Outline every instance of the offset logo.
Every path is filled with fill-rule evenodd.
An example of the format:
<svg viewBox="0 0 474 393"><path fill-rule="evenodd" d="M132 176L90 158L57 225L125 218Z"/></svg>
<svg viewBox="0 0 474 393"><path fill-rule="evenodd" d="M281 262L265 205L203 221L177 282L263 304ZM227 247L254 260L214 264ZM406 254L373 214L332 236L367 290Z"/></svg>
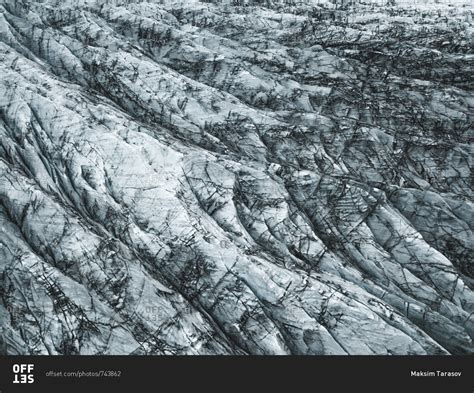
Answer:
<svg viewBox="0 0 474 393"><path fill-rule="evenodd" d="M13 383L16 384L20 383L21 384L30 384L34 383L34 377L33 373L34 365L32 364L14 364L13 367Z"/></svg>

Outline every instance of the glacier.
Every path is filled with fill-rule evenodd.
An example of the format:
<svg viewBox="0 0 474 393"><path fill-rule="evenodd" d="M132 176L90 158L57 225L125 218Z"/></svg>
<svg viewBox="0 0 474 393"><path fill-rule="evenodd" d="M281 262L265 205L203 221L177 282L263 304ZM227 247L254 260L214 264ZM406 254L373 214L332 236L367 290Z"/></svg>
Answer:
<svg viewBox="0 0 474 393"><path fill-rule="evenodd" d="M353 355L472 354L474 333L473 196L472 185L474 96L473 5L466 1L393 1L389 3L312 1L0 0L0 350L1 354L276 355Z"/></svg>

